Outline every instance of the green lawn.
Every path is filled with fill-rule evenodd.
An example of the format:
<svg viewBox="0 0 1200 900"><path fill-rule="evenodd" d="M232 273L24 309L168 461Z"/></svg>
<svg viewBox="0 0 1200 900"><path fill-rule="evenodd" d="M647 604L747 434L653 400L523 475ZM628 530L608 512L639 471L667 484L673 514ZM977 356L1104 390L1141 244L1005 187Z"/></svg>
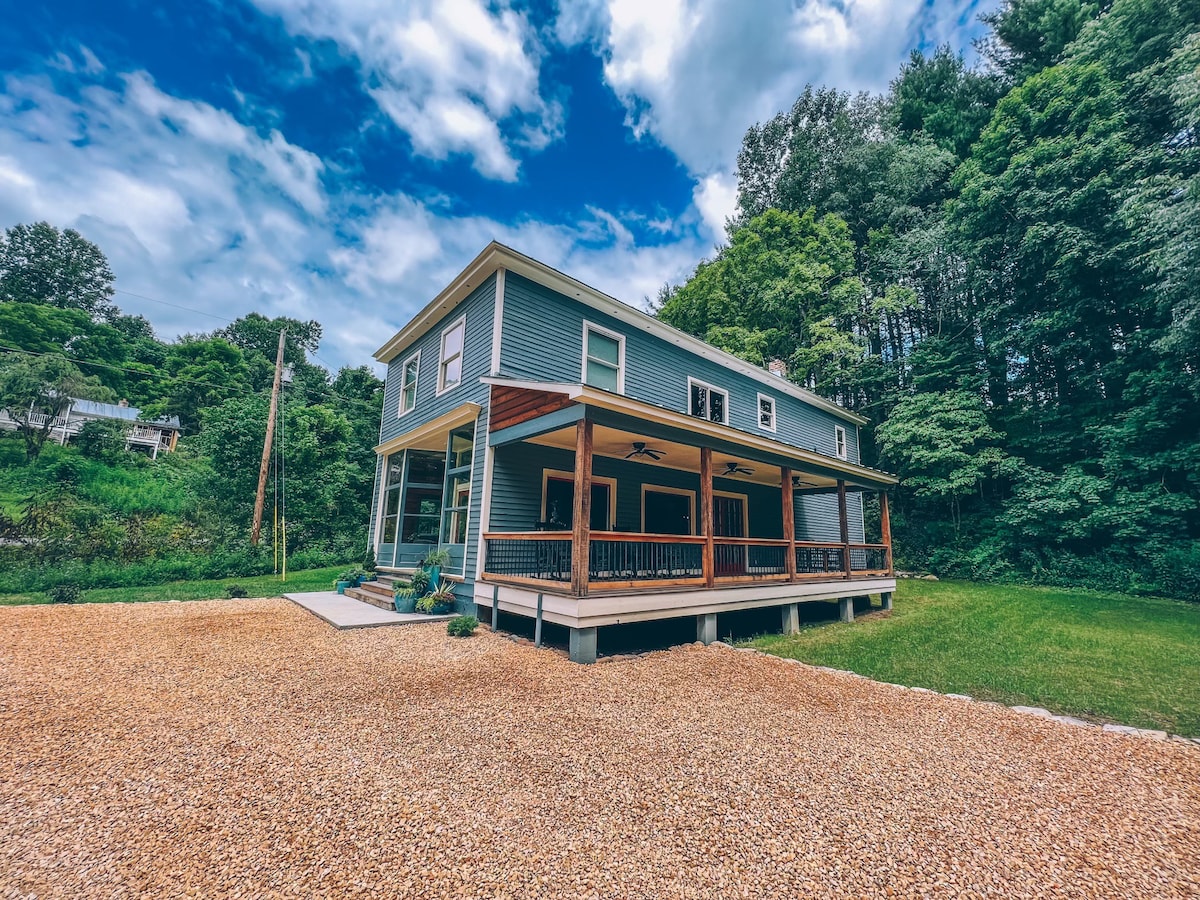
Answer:
<svg viewBox="0 0 1200 900"><path fill-rule="evenodd" d="M763 636L748 643L772 654L851 671L882 681L969 695L1013 705L1041 706L1058 713L1200 736L1200 604L1080 590L900 580L892 614L875 613L852 624L831 623L805 627L796 636Z"/></svg>
<svg viewBox="0 0 1200 900"><path fill-rule="evenodd" d="M249 597L271 597L287 592L331 590L333 578L347 567L343 565L288 573L286 583L274 575L194 581L187 581L138 587L100 588L85 591L83 601L101 603L176 600L192 600L224 598L227 586L236 584L246 588ZM36 604L49 602L44 593L0 595L0 605Z"/></svg>

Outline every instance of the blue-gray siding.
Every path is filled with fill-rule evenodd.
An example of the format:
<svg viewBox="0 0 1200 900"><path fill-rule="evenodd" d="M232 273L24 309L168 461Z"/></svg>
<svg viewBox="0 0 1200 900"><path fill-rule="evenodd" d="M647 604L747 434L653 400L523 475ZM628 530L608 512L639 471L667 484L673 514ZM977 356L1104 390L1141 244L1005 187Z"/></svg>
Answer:
<svg viewBox="0 0 1200 900"><path fill-rule="evenodd" d="M846 427L849 461L859 462L857 428L851 423L789 395L771 389L770 385L736 372L614 318L511 272L506 273L500 374L511 377L577 383L581 380L583 328L585 320L626 336L624 393L629 397L685 413L689 412L688 376L729 391L729 424L734 428L833 456L836 451L834 425ZM772 396L776 401L777 432L771 433L758 427L757 394Z"/></svg>

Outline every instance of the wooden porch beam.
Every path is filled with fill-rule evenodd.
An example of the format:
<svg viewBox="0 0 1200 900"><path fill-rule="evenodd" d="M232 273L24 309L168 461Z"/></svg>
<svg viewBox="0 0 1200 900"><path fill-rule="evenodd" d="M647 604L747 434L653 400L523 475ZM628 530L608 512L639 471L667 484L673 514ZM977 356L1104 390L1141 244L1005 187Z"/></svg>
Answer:
<svg viewBox="0 0 1200 900"><path fill-rule="evenodd" d="M882 490L879 494L881 525L881 541L886 547L888 575L894 575L894 570L888 492Z"/></svg>
<svg viewBox="0 0 1200 900"><path fill-rule="evenodd" d="M589 576L591 496L593 452L593 421L586 417L576 423L576 456L574 470L574 487L572 549L572 569L571 586L572 594L581 597L587 595Z"/></svg>
<svg viewBox="0 0 1200 900"><path fill-rule="evenodd" d="M705 539L702 557L702 567L706 587L711 588L715 585L715 554L713 500L713 452L711 447L704 446L700 450L700 480L701 484L700 501L700 527L698 531Z"/></svg>
<svg viewBox="0 0 1200 900"><path fill-rule="evenodd" d="M792 477L792 470L788 467L781 467L782 480L781 484L782 504L783 538L788 544L787 550L786 569L789 582L794 582L796 578L795 514Z"/></svg>
<svg viewBox="0 0 1200 900"><path fill-rule="evenodd" d="M848 521L846 484L844 480L838 480L837 484L838 492L838 502L840 537L843 548L844 562L844 577L850 580L852 572L850 552Z"/></svg>

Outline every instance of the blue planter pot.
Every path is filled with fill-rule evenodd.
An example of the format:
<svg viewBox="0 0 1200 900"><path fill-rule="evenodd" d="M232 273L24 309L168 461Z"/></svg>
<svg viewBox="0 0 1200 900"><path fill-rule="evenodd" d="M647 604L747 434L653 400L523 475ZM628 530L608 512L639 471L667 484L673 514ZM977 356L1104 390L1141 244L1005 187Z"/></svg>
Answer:
<svg viewBox="0 0 1200 900"><path fill-rule="evenodd" d="M436 590L438 586L440 578L440 566L433 566L428 569L430 580L428 589L431 593Z"/></svg>
<svg viewBox="0 0 1200 900"><path fill-rule="evenodd" d="M395 609L397 613L411 613L415 612L416 597L410 596L408 597L396 597L394 603Z"/></svg>
<svg viewBox="0 0 1200 900"><path fill-rule="evenodd" d="M432 614L437 615L444 615L450 613L454 608L452 604L446 603L433 606Z"/></svg>
<svg viewBox="0 0 1200 900"><path fill-rule="evenodd" d="M336 586L337 594L344 595L346 588L353 586L353 583L348 581L337 581Z"/></svg>

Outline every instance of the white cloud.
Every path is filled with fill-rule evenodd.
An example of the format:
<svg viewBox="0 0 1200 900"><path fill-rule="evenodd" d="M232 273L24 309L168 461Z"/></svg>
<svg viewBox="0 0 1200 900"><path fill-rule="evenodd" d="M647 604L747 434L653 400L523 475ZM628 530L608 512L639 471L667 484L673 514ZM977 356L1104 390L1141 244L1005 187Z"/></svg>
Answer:
<svg viewBox="0 0 1200 900"><path fill-rule="evenodd" d="M788 108L809 81L851 91L884 89L911 48L947 42L959 48L967 48L980 0L948 0L935 5L919 0L695 0L561 0L554 32L565 45L588 43L602 56L605 80L626 108L628 126L639 136L651 136L674 153L696 179L695 200L698 211L716 235L732 208L730 175L742 137L749 126Z"/></svg>
<svg viewBox="0 0 1200 900"><path fill-rule="evenodd" d="M125 311L147 315L163 338L220 327L223 321L252 311L320 320L326 329L320 359L332 365L370 363L370 353L412 316L494 237L636 306L667 280L681 280L708 247L689 224L665 225L675 241L659 247L639 246L626 222L602 208L588 207L566 226L525 219L505 223L483 216L452 215L444 198L417 198L403 194L369 195L336 181L320 159L275 131L264 136L223 109L164 93L145 73L133 73L63 95L47 77L9 77L0 96L0 227L44 219L60 227L76 227L106 253L117 278L117 302ZM138 295L202 311L194 313L131 296Z"/></svg>
<svg viewBox="0 0 1200 900"><path fill-rule="evenodd" d="M290 32L315 40L330 40L358 61L367 91L396 126L409 136L415 154L440 161L454 154L468 154L478 172L488 178L510 181L517 179L519 164L514 151L517 146L540 149L560 134L562 113L558 104L541 96L539 80L541 50L536 33L525 15L502 5L495 9L481 0L423 0L407 4L382 0L254 0L262 10L280 16Z"/></svg>

